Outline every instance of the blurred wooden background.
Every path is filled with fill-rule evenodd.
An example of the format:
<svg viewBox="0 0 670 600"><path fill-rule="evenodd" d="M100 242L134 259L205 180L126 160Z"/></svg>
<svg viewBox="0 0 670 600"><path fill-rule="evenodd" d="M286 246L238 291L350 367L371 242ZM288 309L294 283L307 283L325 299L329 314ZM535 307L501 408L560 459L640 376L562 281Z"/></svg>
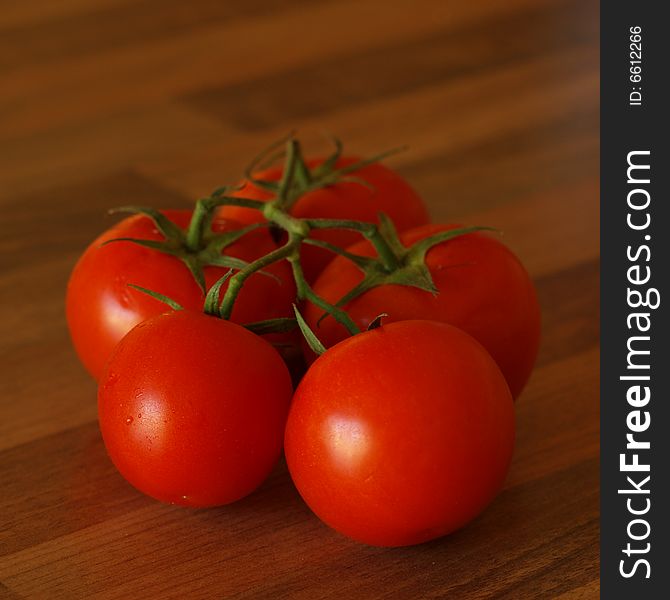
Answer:
<svg viewBox="0 0 670 600"><path fill-rule="evenodd" d="M512 598L594 598L598 596L598 3L594 0L506 0L502 2L443 0L295 0L5 0L0 13L0 370L0 598ZM322 129L341 136L350 150L361 155L405 143L411 150L389 161L425 196L436 219L499 226L534 276L544 309L544 340L537 371L518 404L518 446L505 491L472 526L447 538L413 548L386 550L357 545L327 529L305 508L281 465L261 490L236 505L216 510L190 511L159 504L137 493L119 477L106 457L96 425L95 388L70 349L63 313L63 295L69 271L84 246L110 223L104 210L122 203L180 207L220 184L236 181L249 157L294 127L307 136L314 151L323 150Z"/></svg>

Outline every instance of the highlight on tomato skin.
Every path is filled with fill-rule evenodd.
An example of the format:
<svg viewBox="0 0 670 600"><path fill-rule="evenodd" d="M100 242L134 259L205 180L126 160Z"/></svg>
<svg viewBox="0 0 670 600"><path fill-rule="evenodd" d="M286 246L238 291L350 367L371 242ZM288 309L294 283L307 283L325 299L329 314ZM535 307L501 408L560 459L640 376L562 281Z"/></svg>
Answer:
<svg viewBox="0 0 670 600"><path fill-rule="evenodd" d="M113 463L126 480L139 490L160 501L192 507L216 506L231 503L253 492L265 479L281 455L285 423L292 394L291 379L283 360L272 345L239 325L195 311L181 310L151 318L132 329L117 346L100 380L98 395L99 423L106 449Z"/></svg>
<svg viewBox="0 0 670 600"><path fill-rule="evenodd" d="M286 427L285 454L289 471L298 491L312 511L329 526L358 542L378 546L400 546L416 544L440 537L463 527L483 511L501 489L510 465L514 442L514 403L505 379L492 358L474 338L451 325L430 321L401 321L348 338L328 350L313 363L295 392Z"/></svg>
<svg viewBox="0 0 670 600"><path fill-rule="evenodd" d="M351 176L363 182L343 181L305 193L290 210L291 214L299 218L349 219L377 224L379 212L385 212L394 222L398 230L402 231L431 222L425 203L405 179L391 169L379 163L373 163L351 173ZM311 283L333 258L333 254L322 248L306 245L301 249L301 259L306 278ZM347 247L360 239L360 235L355 232L340 229L313 231L310 237L342 247ZM259 211L235 206L224 206L220 212L221 216L245 223L262 222L263 216ZM266 201L272 197L268 192L246 180L242 189L231 194L241 197ZM282 177L282 168L273 167L254 174L257 179L274 182ZM345 167L360 161L358 157L342 157L336 163L335 168ZM324 158L307 160L307 166L311 169L323 164Z"/></svg>
<svg viewBox="0 0 670 600"><path fill-rule="evenodd" d="M520 261L500 240L488 233L471 233L439 244L427 251L426 262L439 293L435 294L412 287L397 285L383 285L370 290L342 307L363 330L381 312L387 313L386 323L414 319L428 319L450 323L472 335L483 345L497 362L508 382L513 396L517 398L525 387L536 361L541 338L541 311L533 283ZM359 268L346 258L338 256L324 270L313 286L314 291L328 302L335 303L361 281L363 276ZM348 337L345 328L330 316L322 319L323 310L307 302L303 310L306 321L327 348ZM409 230L400 235L401 242L407 247L438 232L454 229L457 225L431 224ZM347 248L350 253L374 257L374 250L366 240ZM306 359L313 360L314 354L306 349Z"/></svg>
<svg viewBox="0 0 670 600"><path fill-rule="evenodd" d="M118 342L137 324L168 309L165 304L137 290L131 289L128 284L135 284L170 297L183 307L198 310L202 309L205 295L185 265L173 256L126 241L104 244L110 240L123 237L160 241L164 239L149 218L135 214L115 224L90 244L74 267L69 280L66 297L66 316L71 339L80 360L92 376L98 381L106 362ZM284 261L271 265L265 270L274 277L256 273L250 277L241 293L231 319L239 323L248 323L272 318L292 316L292 304L295 298L295 286L289 265ZM275 245L266 229L251 232L225 249L225 253L249 262L273 250ZM191 217L192 210L167 210L162 212L174 223L185 230ZM207 289L229 270L224 267L207 266L204 270ZM235 221L218 219L211 225L215 233L240 229L243 225ZM270 340L297 345L298 337L292 334L271 334Z"/></svg>

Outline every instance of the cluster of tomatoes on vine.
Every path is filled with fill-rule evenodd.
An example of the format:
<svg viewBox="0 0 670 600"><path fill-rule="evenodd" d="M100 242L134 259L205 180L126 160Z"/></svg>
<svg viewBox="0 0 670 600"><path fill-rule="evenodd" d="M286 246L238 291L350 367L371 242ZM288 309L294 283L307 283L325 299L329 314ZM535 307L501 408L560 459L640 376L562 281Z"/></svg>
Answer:
<svg viewBox="0 0 670 600"><path fill-rule="evenodd" d="M302 498L325 523L356 540L375 545L394 546L418 543L450 533L478 515L500 490L510 464L514 440L514 401L528 380L539 346L540 314L535 291L523 266L492 230L431 222L423 201L403 178L377 161L343 156L340 143L328 158L305 158L297 139L291 136L255 159L240 185L222 188L183 211L127 206L115 211L133 213L96 238L80 258L69 280L66 308L71 337L81 361L98 382L99 423L109 456L122 475L139 490L161 501L193 507L221 506L247 496L265 480L284 450L289 472Z"/></svg>

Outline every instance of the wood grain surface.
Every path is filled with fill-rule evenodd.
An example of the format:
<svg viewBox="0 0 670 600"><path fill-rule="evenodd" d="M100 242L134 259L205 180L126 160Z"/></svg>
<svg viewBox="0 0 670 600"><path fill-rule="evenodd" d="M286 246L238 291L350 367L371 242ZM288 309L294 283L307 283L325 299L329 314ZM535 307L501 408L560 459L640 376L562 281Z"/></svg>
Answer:
<svg viewBox="0 0 670 600"><path fill-rule="evenodd" d="M502 2L443 0L295 0L5 0L0 16L0 370L0 598L392 598L594 598L599 595L598 232L598 3L594 0L506 0ZM505 489L483 515L462 531L421 546L388 550L359 545L326 528L304 505L281 464L260 490L237 504L214 510L187 510L154 502L126 484L106 457L96 422L95 386L78 362L69 343L63 311L65 284L75 259L89 241L111 223L104 210L117 205L184 206L217 185L236 181L249 158L294 127L306 136L312 151L324 150L320 131L336 132L359 155L407 143L410 150L389 160L427 200L435 219L496 226L525 263L537 284L544 315L543 343L537 369L517 405L518 442Z"/></svg>

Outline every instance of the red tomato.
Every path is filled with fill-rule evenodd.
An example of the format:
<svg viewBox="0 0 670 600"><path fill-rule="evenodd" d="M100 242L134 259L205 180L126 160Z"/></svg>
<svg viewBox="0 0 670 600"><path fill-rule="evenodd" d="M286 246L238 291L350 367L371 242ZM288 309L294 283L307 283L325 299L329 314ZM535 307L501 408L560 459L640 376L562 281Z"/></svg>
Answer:
<svg viewBox="0 0 670 600"><path fill-rule="evenodd" d="M359 183L349 182L338 183L304 194L292 207L291 214L300 218L320 218L354 220L377 223L379 211L386 213L401 231L430 222L426 206L418 195L403 178L390 169L377 162L349 174L370 184L371 188ZM313 281L321 271L333 259L333 254L326 250L310 246L304 246L301 253L303 267L307 281ZM361 239L360 233L344 230L313 231L313 238L326 241L341 247L346 247ZM246 223L262 221L263 217L260 211L241 207L227 206L221 210L222 216ZM246 181L243 188L231 195L258 200L268 200L271 196L268 192ZM279 181L283 169L276 167L255 174L256 178L267 181ZM340 159L335 166L339 168L358 162L358 158L349 157ZM308 165L311 170L322 163L323 159L308 160Z"/></svg>
<svg viewBox="0 0 670 600"><path fill-rule="evenodd" d="M157 240L164 239L149 218L142 216L131 216L115 225L100 236L88 247L75 266L69 281L66 300L66 314L71 336L79 357L94 378L98 379L105 363L115 346L128 331L143 320L168 310L165 304L129 287L129 282L170 297L186 309L203 310L204 294L185 265L178 258L129 242L116 242L102 246L105 241L121 237ZM245 323L272 318L293 316L292 303L295 298L295 289L290 267L285 261L266 268L276 279L257 273L247 280L236 302L232 316L234 322ZM258 230L248 234L225 249L224 253L249 262L273 250L275 246L266 230ZM175 223L184 229L190 218L191 210L163 211ZM205 277L208 288L229 270L221 267L205 267ZM231 221L217 220L212 227L217 233L239 228L241 224Z"/></svg>
<svg viewBox="0 0 670 600"><path fill-rule="evenodd" d="M161 501L195 507L213 506L232 502L250 493L266 478L280 455L284 428L292 391L289 373L279 354L269 343L236 324L190 310L184 310L159 315L138 325L119 343L101 378L98 395L99 423L108 453L118 470L136 488Z"/></svg>
<svg viewBox="0 0 670 600"><path fill-rule="evenodd" d="M513 401L503 376L489 354L473 338L452 326L432 321L407 321L391 324L351 337L325 352L309 369L295 393L287 422L285 441L286 460L295 485L307 504L326 524L358 541L377 546L401 546L419 543L450 533L476 517L500 490L510 464L514 440Z"/></svg>
<svg viewBox="0 0 670 600"><path fill-rule="evenodd" d="M415 319L428 319L450 323L472 335L489 351L505 376L514 397L518 397L530 376L539 348L541 316L535 289L525 269L509 249L490 235L475 233L458 237L433 247L426 255L426 263L440 293L435 295L417 288L397 285L384 285L370 290L343 307L364 330L379 313L388 313L387 322ZM315 293L334 304L362 279L362 273L351 261L338 256L323 272L313 286ZM330 316L317 323L324 311L308 303L304 313L307 322L327 348L348 336L346 330ZM401 240L406 247L437 232L453 229L454 225L428 225L401 234ZM364 241L348 249L355 254L373 256L374 251L368 242Z"/></svg>

